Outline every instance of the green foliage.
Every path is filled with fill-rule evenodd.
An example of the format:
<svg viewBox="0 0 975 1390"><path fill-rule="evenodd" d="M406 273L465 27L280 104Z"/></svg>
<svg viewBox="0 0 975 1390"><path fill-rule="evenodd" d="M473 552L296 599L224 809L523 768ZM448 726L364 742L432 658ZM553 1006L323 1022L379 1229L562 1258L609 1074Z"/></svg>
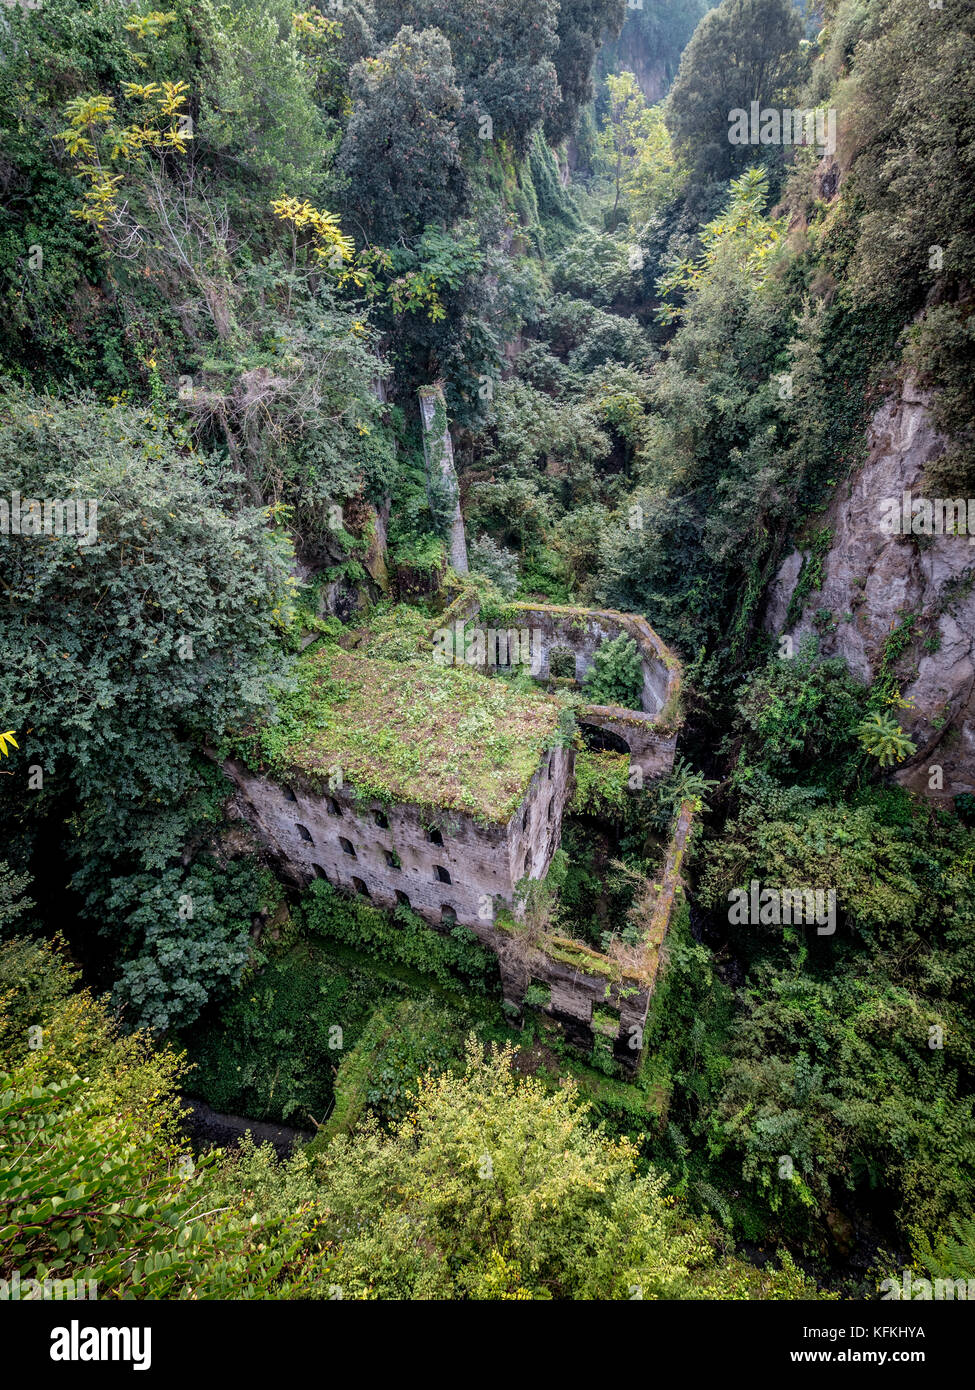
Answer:
<svg viewBox="0 0 975 1390"><path fill-rule="evenodd" d="M551 989L546 986L531 984L526 989L523 996L523 1004L531 1008L547 1006L551 1001Z"/></svg>
<svg viewBox="0 0 975 1390"><path fill-rule="evenodd" d="M188 872L169 868L158 876L138 875L112 881L104 906L112 922L112 935L125 941L135 956L122 966L114 992L117 1006L129 1025L163 1032L192 1024L207 1004L225 999L239 979L248 959L251 923L263 911L266 915L281 895L271 875L252 860L235 861L223 867L200 858Z"/></svg>
<svg viewBox="0 0 975 1390"><path fill-rule="evenodd" d="M348 198L368 237L385 244L421 230L428 223L442 219L449 224L462 208L466 190L454 120L462 105L462 94L456 84L450 45L442 33L426 27L419 31L407 26L375 57L364 59L351 73L352 115L344 137L339 163L350 182Z"/></svg>
<svg viewBox="0 0 975 1390"><path fill-rule="evenodd" d="M963 169L975 139L971 53L975 30L975 17L962 0L945 0L943 7L925 16L905 0L884 0L865 15L853 75L846 81L855 157L851 190L860 211L849 269L855 293L868 302L895 310L904 323L929 304L911 330L907 364L936 390L932 405L934 423L951 441L932 471L933 495L952 496L971 488L975 473L975 428L969 386L973 362L973 345L967 288L975 266L975 226L964 193Z"/></svg>
<svg viewBox="0 0 975 1390"><path fill-rule="evenodd" d="M20 896L32 881L30 874L16 874L5 861L0 861L0 933L6 929L26 912L36 905L32 899Z"/></svg>
<svg viewBox="0 0 975 1390"><path fill-rule="evenodd" d="M593 97L593 68L599 46L620 33L626 13L622 0L560 0L558 15L558 45L553 58L559 86L559 104L546 118L545 135L554 145L573 133L580 111Z"/></svg>
<svg viewBox="0 0 975 1390"><path fill-rule="evenodd" d="M19 778L34 764L44 767L48 781L70 786L119 843L138 851L137 818L161 805L170 815L198 782L192 742L219 735L231 723L257 715L267 705L284 669L277 639L290 603L289 548L267 529L259 509L235 509L226 481L159 418L133 408L99 409L89 400L71 404L10 390L0 405L0 491L42 498L78 498L88 504L86 536L1 536L6 584L0 602L6 657L0 677L0 702L24 734L16 763ZM29 794L37 810L49 794L46 788Z"/></svg>
<svg viewBox="0 0 975 1390"><path fill-rule="evenodd" d="M609 76L606 83L608 95L604 119L596 140L597 167L612 180L614 195L613 207L607 216L610 230L616 226L621 195L624 186L631 178L637 158L649 136L651 128L648 107L633 73L625 72L617 76Z"/></svg>
<svg viewBox="0 0 975 1390"><path fill-rule="evenodd" d="M921 1237L917 1254L922 1266L933 1278L970 1280L975 1278L975 1219L954 1215L948 1221L946 1229L932 1238L926 1235Z"/></svg>
<svg viewBox="0 0 975 1390"><path fill-rule="evenodd" d="M440 32L448 42L464 104L459 120L468 140L482 139L481 117L491 117L490 138L508 140L519 155L526 153L533 130L547 117L557 121L564 117L554 57L559 44L559 7L555 0L533 0L530 8L511 0L415 0L398 0L380 7L377 30L382 38L391 37L402 24L411 24L418 30ZM569 91L562 100L569 106L575 95Z"/></svg>
<svg viewBox="0 0 975 1390"><path fill-rule="evenodd" d="M670 772L654 784L653 790L656 803L653 812L653 823L661 830L669 829L684 802L689 800L699 814L708 811L706 798L717 783L692 767L684 758L678 756Z"/></svg>
<svg viewBox="0 0 975 1390"><path fill-rule="evenodd" d="M487 534L481 533L469 548L469 562L472 570L487 577L495 587L502 598L511 598L518 588L518 564L516 556L510 551L498 546Z"/></svg>
<svg viewBox="0 0 975 1390"><path fill-rule="evenodd" d="M626 178L625 189L631 208L631 219L638 224L661 212L677 195L684 177L676 161L666 124L664 102L648 108L641 130L641 139Z"/></svg>
<svg viewBox="0 0 975 1390"><path fill-rule="evenodd" d="M370 1298L530 1299L545 1298L629 1298L636 1284L645 1298L705 1297L717 1262L705 1225L688 1223L664 1198L661 1177L637 1174L636 1150L627 1140L610 1141L590 1127L573 1084L548 1093L538 1081L514 1079L509 1051L487 1056L470 1040L465 1075L422 1079L413 1111L390 1135L367 1123L358 1130L355 1142L339 1136L322 1155L321 1179L331 1215L329 1229L343 1235L333 1274L348 1294Z"/></svg>
<svg viewBox="0 0 975 1390"><path fill-rule="evenodd" d="M339 893L323 880L316 880L304 895L301 917L309 932L371 953L379 959L403 964L431 977L448 988L463 980L466 989L476 993L484 993L495 974L495 959L484 952L471 929L458 924L446 933L438 932L410 910L401 906L388 913Z"/></svg>
<svg viewBox="0 0 975 1390"><path fill-rule="evenodd" d="M8 1280L16 1267L22 1279L95 1280L97 1297L174 1298L301 1296L324 1274L323 1247L312 1237L303 1212L281 1211L245 1217L236 1198L221 1204L210 1202L206 1184L213 1159L196 1164L180 1151L177 1126L181 1064L172 1052L154 1052L143 1035L119 1038L101 1006L87 994L68 994L63 967L52 953L34 948L29 979L10 965L10 952L23 951L17 942L0 945L0 975L15 988L0 1000L0 1274ZM41 1046L29 1045L16 1020L25 1016L20 992L41 992L31 999L33 1018L41 1030Z"/></svg>
<svg viewBox="0 0 975 1390"><path fill-rule="evenodd" d="M251 181L269 193L280 194L319 176L323 153L335 145L334 123L323 119L302 53L301 34L295 22L295 6L287 0L244 0L229 8L206 0L193 14L200 31L201 63L198 81L203 92L195 137L215 160L234 163L237 179Z"/></svg>
<svg viewBox="0 0 975 1390"><path fill-rule="evenodd" d="M815 638L805 638L793 658L772 657L739 692L732 738L741 740L735 779L739 787L749 785L756 768L782 782L812 784L835 789L850 786L862 762L858 741L858 728L868 709L869 691L852 677L843 659L819 660Z"/></svg>
<svg viewBox="0 0 975 1390"><path fill-rule="evenodd" d="M892 714L873 711L858 727L857 731L859 739L868 752L877 759L881 767L885 768L902 761L916 751L916 746L902 731Z"/></svg>
<svg viewBox="0 0 975 1390"><path fill-rule="evenodd" d="M621 632L616 638L604 640L594 654L593 665L587 673L583 683L585 698L593 704L616 705L631 709L642 709L643 671L636 640Z"/></svg>
<svg viewBox="0 0 975 1390"><path fill-rule="evenodd" d="M368 1073L365 1100L370 1110L386 1124L399 1123L414 1106L420 1077L459 1069L463 1062L461 1039L461 1020L457 1013L412 998L400 1004L395 1011L392 1031L388 1030L382 1046L374 1051Z"/></svg>
<svg viewBox="0 0 975 1390"><path fill-rule="evenodd" d="M801 71L800 44L803 29L797 12L790 0L724 0L702 18L681 58L680 68L668 98L667 119L677 153L694 167L696 178L726 179L754 158L754 149L729 142L729 111L748 108L753 100L764 106L787 106Z"/></svg>
<svg viewBox="0 0 975 1390"><path fill-rule="evenodd" d="M575 782L571 805L574 814L588 814L614 820L621 816L631 795L629 784L630 766L629 755L606 752L596 752L583 747L576 750L574 769Z"/></svg>
<svg viewBox="0 0 975 1390"><path fill-rule="evenodd" d="M217 1013L205 1016L183 1036L193 1067L192 1090L215 1108L269 1121L281 1121L309 1128L323 1120L332 1102L335 1069L361 1036L375 1007L390 993L396 998L402 986L369 971L366 961L340 959L312 939L300 937L292 927L277 949L271 948L264 964L246 976L234 995Z"/></svg>

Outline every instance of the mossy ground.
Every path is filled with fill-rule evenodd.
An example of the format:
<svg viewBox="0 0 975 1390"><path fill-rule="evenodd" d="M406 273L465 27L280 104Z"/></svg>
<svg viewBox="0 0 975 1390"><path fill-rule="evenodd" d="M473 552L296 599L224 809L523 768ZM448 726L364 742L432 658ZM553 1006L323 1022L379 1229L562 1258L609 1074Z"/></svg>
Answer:
<svg viewBox="0 0 975 1390"><path fill-rule="evenodd" d="M366 796L463 812L488 821L505 823L519 806L544 751L553 745L558 732L559 704L548 696L516 692L504 682L489 680L467 668L440 666L431 659L408 663L366 657L325 646L301 658L299 680L305 695L301 715L276 737L261 743L272 773L282 776L292 773L323 780L332 768L341 768L343 782Z"/></svg>

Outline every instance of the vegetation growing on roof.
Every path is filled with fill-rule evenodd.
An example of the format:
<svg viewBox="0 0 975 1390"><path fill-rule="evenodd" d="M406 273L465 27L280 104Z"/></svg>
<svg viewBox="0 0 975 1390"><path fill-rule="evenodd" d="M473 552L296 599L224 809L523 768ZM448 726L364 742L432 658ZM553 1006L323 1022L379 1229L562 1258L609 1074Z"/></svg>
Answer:
<svg viewBox="0 0 975 1390"><path fill-rule="evenodd" d="M368 658L333 647L309 652L295 664L296 691L284 701L284 719L251 735L242 743L251 765L273 776L300 775L323 782L339 767L343 784L364 797L455 810L490 822L506 823L523 799L543 752L559 738L560 705L547 695L514 691L506 682L489 680L468 667L436 665L433 660L408 662Z"/></svg>

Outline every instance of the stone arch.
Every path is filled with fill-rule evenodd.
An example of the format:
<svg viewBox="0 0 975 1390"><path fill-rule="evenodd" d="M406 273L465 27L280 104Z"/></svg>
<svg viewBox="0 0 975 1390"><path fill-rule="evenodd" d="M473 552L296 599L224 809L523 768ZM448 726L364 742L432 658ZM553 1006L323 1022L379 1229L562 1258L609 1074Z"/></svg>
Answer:
<svg viewBox="0 0 975 1390"><path fill-rule="evenodd" d="M618 733L580 720L580 729L584 743L591 751L602 752L615 752L629 755L631 751L629 743Z"/></svg>

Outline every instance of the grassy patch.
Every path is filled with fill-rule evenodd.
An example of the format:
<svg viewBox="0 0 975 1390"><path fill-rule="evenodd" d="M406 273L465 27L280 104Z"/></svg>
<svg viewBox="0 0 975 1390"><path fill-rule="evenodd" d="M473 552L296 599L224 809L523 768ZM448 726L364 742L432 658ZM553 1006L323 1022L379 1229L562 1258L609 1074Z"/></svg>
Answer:
<svg viewBox="0 0 975 1390"><path fill-rule="evenodd" d="M344 784L371 798L456 810L493 822L506 823L520 803L545 749L553 745L558 731L559 705L548 696L516 692L503 681L491 681L465 667L438 666L432 659L414 663L366 658L330 646L311 652L297 662L298 690L284 705L281 722L257 733L249 743L263 769L281 777L296 773L324 781L332 768L341 767Z"/></svg>

